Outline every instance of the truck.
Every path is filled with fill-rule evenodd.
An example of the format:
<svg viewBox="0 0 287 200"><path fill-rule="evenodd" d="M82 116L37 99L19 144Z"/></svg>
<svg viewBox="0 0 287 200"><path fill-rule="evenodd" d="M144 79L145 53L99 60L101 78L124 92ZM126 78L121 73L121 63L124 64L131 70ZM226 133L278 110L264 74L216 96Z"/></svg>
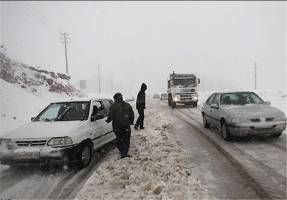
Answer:
<svg viewBox="0 0 287 200"><path fill-rule="evenodd" d="M195 107L197 106L198 98L198 94L197 87L199 83L200 85L200 79L195 76L197 75L193 74L182 74L176 73L173 71L168 80L168 92L167 90L168 96L168 105L172 107L173 108L175 108L177 104L180 104L191 105Z"/></svg>

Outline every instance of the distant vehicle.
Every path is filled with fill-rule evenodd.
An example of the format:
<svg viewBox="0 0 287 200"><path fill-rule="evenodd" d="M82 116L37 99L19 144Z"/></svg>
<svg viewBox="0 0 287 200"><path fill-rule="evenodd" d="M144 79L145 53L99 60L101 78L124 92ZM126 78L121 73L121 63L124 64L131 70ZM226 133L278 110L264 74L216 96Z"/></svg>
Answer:
<svg viewBox="0 0 287 200"><path fill-rule="evenodd" d="M19 163L42 162L59 162L61 163L76 162L81 169L88 166L92 158L94 151L99 148L115 139L115 135L113 134L111 124L106 123L105 120L110 107L114 102L110 99L90 99L86 100L59 102L52 103L45 108L37 117L31 118L31 122L21 127L11 131L0 138L0 160L2 164L14 165Z"/></svg>
<svg viewBox="0 0 287 200"><path fill-rule="evenodd" d="M160 100L167 100L168 99L168 95L166 93L163 93L162 95L161 93Z"/></svg>
<svg viewBox="0 0 287 200"><path fill-rule="evenodd" d="M265 134L274 136L279 137L282 133L286 127L286 117L284 113L278 109L270 106L270 102L266 102L261 99L256 93L252 92L228 92L224 93L213 93L207 100L203 105L202 110L203 124L205 128L209 128L211 125L216 127L221 130L222 136L224 140L229 140L233 136L242 136L259 134L261 135Z"/></svg>
<svg viewBox="0 0 287 200"><path fill-rule="evenodd" d="M192 105L195 107L197 106L198 98L197 86L200 84L200 79L199 79L193 74L176 74L174 71L170 76L170 77L168 81L168 103L171 107L175 108L177 103L185 104L188 105Z"/></svg>
<svg viewBox="0 0 287 200"><path fill-rule="evenodd" d="M160 95L159 94L155 94L154 93L153 98L156 99L160 98Z"/></svg>
<svg viewBox="0 0 287 200"><path fill-rule="evenodd" d="M136 99L132 96L128 96L130 97L126 97L125 100L127 102L131 102L135 100Z"/></svg>

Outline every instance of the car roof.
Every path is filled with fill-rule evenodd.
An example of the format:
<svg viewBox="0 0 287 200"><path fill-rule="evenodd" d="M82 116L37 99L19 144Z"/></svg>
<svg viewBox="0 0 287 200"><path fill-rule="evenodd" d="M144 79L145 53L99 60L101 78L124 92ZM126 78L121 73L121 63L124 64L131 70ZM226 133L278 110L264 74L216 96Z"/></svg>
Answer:
<svg viewBox="0 0 287 200"><path fill-rule="evenodd" d="M246 92L247 93L252 92L256 93L253 91L222 91L218 92L213 92L212 94L216 93L220 94L233 93L245 93Z"/></svg>
<svg viewBox="0 0 287 200"><path fill-rule="evenodd" d="M79 97L72 97L72 98L60 100L61 101L55 101L51 103L55 103L68 102L81 102L86 101L101 100L113 100L109 98L95 98Z"/></svg>

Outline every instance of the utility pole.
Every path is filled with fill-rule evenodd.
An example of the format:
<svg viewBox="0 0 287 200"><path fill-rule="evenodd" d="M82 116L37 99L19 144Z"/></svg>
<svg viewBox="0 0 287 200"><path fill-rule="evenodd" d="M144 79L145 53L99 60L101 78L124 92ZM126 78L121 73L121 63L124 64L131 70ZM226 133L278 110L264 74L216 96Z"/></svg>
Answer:
<svg viewBox="0 0 287 200"><path fill-rule="evenodd" d="M98 62L98 75L99 89L99 94L101 94L101 86L100 73L100 65Z"/></svg>
<svg viewBox="0 0 287 200"><path fill-rule="evenodd" d="M254 67L254 88L256 91L257 87L257 65L255 60Z"/></svg>
<svg viewBox="0 0 287 200"><path fill-rule="evenodd" d="M68 66L68 62L67 49L67 45L70 41L71 40L68 33L61 33L61 38L60 38L62 43L64 44L65 49L65 53L66 69L66 73L69 74Z"/></svg>

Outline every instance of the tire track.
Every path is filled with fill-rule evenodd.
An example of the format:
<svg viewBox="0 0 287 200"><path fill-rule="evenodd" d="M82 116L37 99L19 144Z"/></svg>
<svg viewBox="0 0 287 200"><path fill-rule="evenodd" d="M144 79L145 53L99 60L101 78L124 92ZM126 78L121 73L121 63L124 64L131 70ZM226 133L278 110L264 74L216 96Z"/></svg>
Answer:
<svg viewBox="0 0 287 200"><path fill-rule="evenodd" d="M197 130L202 133L201 135L209 141L218 151L222 153L231 164L236 168L238 172L249 184L260 197L264 199L276 199L281 198L286 199L286 192L284 188L286 188L286 177L282 176L273 170L269 167L259 162L251 156L246 156L246 153L240 150L236 147L235 153L238 149L238 155L242 154L245 159L245 161L251 163L252 165L257 167L260 166L262 170L270 177L265 177L255 176L254 173L251 174L242 163L238 161L238 159L216 142L210 136L206 135L202 129L202 124L198 122L198 121L187 114L179 110L175 110L180 114L188 118L193 119L197 124L192 123L182 117L178 117ZM281 187L278 189L278 183L281 183ZM270 185L263 184L262 186L262 181L269 184ZM276 184L272 181L276 179ZM269 178L272 177L272 180Z"/></svg>

